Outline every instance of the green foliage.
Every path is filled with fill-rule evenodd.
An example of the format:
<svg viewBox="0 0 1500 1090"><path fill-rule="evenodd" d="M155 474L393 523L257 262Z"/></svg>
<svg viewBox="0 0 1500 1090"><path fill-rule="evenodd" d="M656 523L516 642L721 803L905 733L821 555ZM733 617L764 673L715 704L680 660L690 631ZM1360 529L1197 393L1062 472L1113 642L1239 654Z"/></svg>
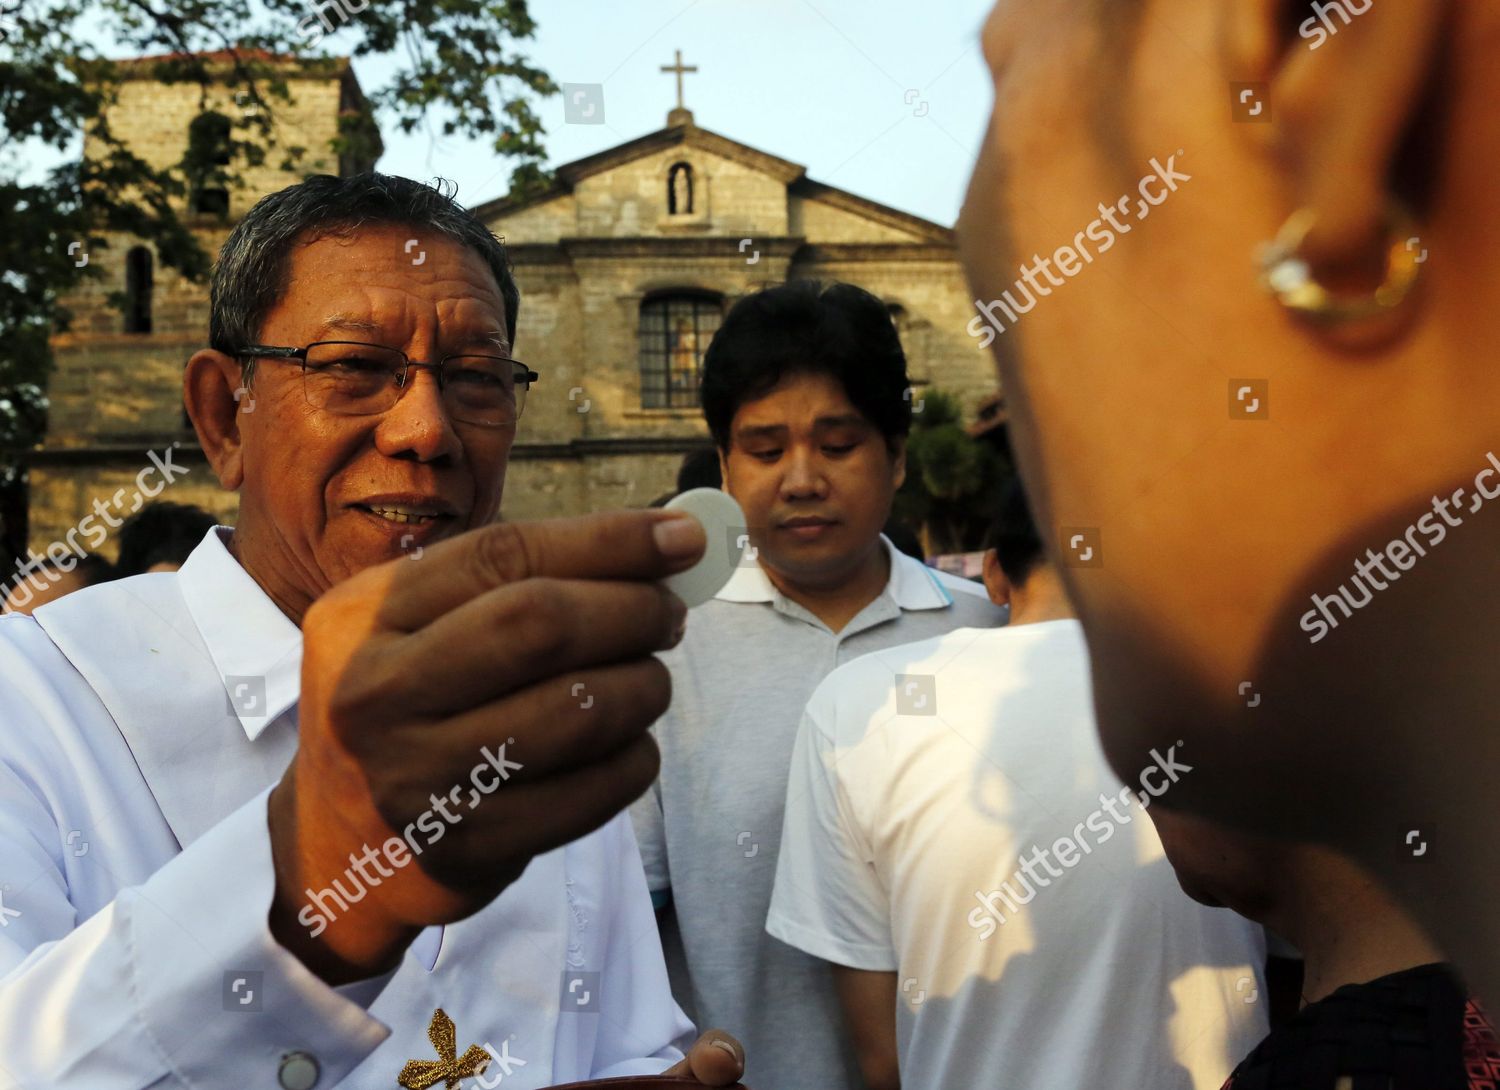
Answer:
<svg viewBox="0 0 1500 1090"><path fill-rule="evenodd" d="M1001 484L1013 469L994 445L967 435L957 397L937 390L925 390L919 396L920 411L915 412L907 447L907 477L894 502L894 516L919 530L929 555L973 551L982 547L984 534L996 514Z"/></svg>
<svg viewBox="0 0 1500 1090"><path fill-rule="evenodd" d="M0 0L0 388L0 530L13 548L19 543L17 488L24 484L24 455L43 435L49 332L66 330L69 317L61 300L98 269L77 263L68 250L103 246L102 232L128 232L153 245L160 263L201 281L211 263L183 221L194 190L237 188L244 168L270 161L294 172L325 149L306 149L283 141L276 119L296 98L291 66L337 65L324 48L324 38L357 57L394 54L400 63L388 85L366 89L376 115L405 133L425 124L444 134L490 138L495 154L513 161L523 185L544 184L542 128L531 99L558 91L546 73L528 64L511 46L535 33L525 0L255 0ZM107 113L119 90L129 57L151 57L150 78L198 86L201 111L188 128L186 154L168 169L158 169L131 152L110 129ZM372 115L347 111L331 151L346 162L372 162L380 138ZM65 156L66 164L46 172L28 165L40 147ZM212 87L228 88L237 118L215 110Z"/></svg>

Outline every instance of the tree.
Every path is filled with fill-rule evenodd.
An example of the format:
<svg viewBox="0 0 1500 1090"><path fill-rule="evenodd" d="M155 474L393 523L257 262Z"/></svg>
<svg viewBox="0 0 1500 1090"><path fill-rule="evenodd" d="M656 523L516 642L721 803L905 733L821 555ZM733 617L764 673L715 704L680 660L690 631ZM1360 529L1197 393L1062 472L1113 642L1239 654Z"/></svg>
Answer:
<svg viewBox="0 0 1500 1090"><path fill-rule="evenodd" d="M368 94L376 116L406 133L426 124L450 135L489 139L495 153L514 162L513 191L527 192L544 184L542 130L531 99L557 92L554 82L510 47L535 33L525 0L256 0L0 0L0 327L0 555L24 549L25 455L44 435L50 335L69 326L65 297L95 272L74 258L108 232L128 232L153 245L160 263L202 281L211 261L182 219L192 186L236 187L243 168L273 161L295 173L309 152L279 139L278 113L294 101L287 66L329 63L324 40L332 33L352 56L394 55L400 59L391 81ZM120 82L124 58L149 57L154 79L198 85L200 112L189 127L187 151L171 169L155 169L111 133L107 113ZM332 152L359 161L373 160L375 126L369 115L346 115ZM42 148L65 155L63 165L42 172L27 165ZM214 106L227 89L240 117L227 117Z"/></svg>
<svg viewBox="0 0 1500 1090"><path fill-rule="evenodd" d="M893 514L910 526L918 528L927 555L972 551L982 547L984 534L997 512L1002 483L1013 470L1006 456L991 443L974 438L964 429L958 399L939 390L923 391L907 445L907 476L893 504Z"/></svg>

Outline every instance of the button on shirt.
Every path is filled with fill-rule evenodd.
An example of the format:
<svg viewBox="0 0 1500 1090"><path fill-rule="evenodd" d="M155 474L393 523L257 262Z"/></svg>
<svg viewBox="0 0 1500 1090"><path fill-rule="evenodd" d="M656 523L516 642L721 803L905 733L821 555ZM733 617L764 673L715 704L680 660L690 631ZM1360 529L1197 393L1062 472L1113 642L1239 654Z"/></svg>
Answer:
<svg viewBox="0 0 1500 1090"><path fill-rule="evenodd" d="M423 931L396 970L383 978L332 989L272 939L266 920L274 887L266 798L295 753L302 635L229 554L218 529L207 536L178 573L144 575L76 592L27 616L0 619L0 1087L106 1090L393 1086L407 1060L440 1060L427 1034L438 1007L455 1023L458 1056L477 1044L493 1057L477 1085L518 1089L591 1078L659 1072L682 1057L674 1043L693 1031L670 997L654 919L629 821L623 814L592 835L536 859L495 901L467 921Z"/></svg>
<svg viewBox="0 0 1500 1090"><path fill-rule="evenodd" d="M746 561L716 598L691 612L683 642L662 656L673 676L672 706L653 728L661 751L661 772L653 788L632 808L649 884L663 900L668 889L675 911L664 921L674 993L701 1026L722 1026L746 1045L747 1085L828 1090L861 1086L854 1057L845 1044L840 1011L826 965L768 936L764 929L775 872L792 747L805 702L819 681L836 666L865 653L965 627L1000 625L1006 614L989 602L980 585L940 573L897 551L882 537L892 565L886 588L838 634L777 590L757 563Z"/></svg>
<svg viewBox="0 0 1500 1090"><path fill-rule="evenodd" d="M830 674L809 702L793 756L779 869L767 925L770 933L836 965L898 974L897 1040L903 1090L1076 1090L1087 1087L1214 1090L1267 1029L1261 972L1265 951L1262 928L1228 910L1202 907L1182 893L1138 793L1169 795L1174 776L1192 776L1190 754L1173 748L1131 791L1110 770L1097 737L1085 640L1077 621L1061 620L983 631L965 630L869 655Z"/></svg>

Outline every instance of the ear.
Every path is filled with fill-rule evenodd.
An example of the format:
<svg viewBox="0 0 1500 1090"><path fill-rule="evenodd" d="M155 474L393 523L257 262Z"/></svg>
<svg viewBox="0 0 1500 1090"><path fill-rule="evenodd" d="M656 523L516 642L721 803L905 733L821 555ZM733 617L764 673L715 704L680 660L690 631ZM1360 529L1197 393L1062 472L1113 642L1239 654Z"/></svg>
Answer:
<svg viewBox="0 0 1500 1090"><path fill-rule="evenodd" d="M237 491L243 481L242 444L239 417L254 410L254 394L242 387L240 361L221 352L205 349L194 354L188 362L184 375L184 402L202 448L222 487L230 491Z"/></svg>
<svg viewBox="0 0 1500 1090"><path fill-rule="evenodd" d="M907 437L901 436L896 438L892 446L892 484L893 490L898 489L902 486L906 478L906 465Z"/></svg>
<svg viewBox="0 0 1500 1090"><path fill-rule="evenodd" d="M721 482L721 486L725 486L724 491L730 491L727 487L729 478L728 469L728 452L726 448L716 447L719 465Z"/></svg>
<svg viewBox="0 0 1500 1090"><path fill-rule="evenodd" d="M1329 0L1311 5L1291 0L1222 0L1221 33L1228 82L1268 82L1271 123L1235 125L1242 138L1262 142L1266 154L1281 160L1292 208L1313 212L1316 225L1303 246L1304 255L1316 263L1351 269L1370 261L1372 239L1383 239L1395 162L1408 126L1419 109L1439 63L1440 30L1451 16L1450 0L1393 3L1382 0Z"/></svg>
<svg viewBox="0 0 1500 1090"><path fill-rule="evenodd" d="M984 554L982 578L988 597L996 606L1004 607L1010 604L1011 596L1011 586L999 563L997 551L992 548Z"/></svg>

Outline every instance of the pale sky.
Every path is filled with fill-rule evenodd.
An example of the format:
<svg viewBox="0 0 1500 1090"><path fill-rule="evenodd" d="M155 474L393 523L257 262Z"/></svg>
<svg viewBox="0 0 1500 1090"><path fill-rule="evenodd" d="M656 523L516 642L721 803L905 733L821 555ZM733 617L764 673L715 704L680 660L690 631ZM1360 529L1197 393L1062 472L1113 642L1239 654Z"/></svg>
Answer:
<svg viewBox="0 0 1500 1090"><path fill-rule="evenodd" d="M685 77L686 103L700 126L807 167L811 178L951 226L957 214L991 104L990 84L979 53L978 32L992 0L696 0L531 0L538 34L521 52L559 83L601 83L604 90L604 125L565 124L563 96L554 96L539 105L550 166L569 162L659 129L676 100L675 76L659 72L681 48L684 62L701 70ZM386 151L377 169L423 178L441 175L459 183L459 199L470 206L504 194L510 169L482 145L385 131ZM361 83L368 88L382 81L386 60L356 62ZM339 39L331 36L326 47L336 52Z"/></svg>

